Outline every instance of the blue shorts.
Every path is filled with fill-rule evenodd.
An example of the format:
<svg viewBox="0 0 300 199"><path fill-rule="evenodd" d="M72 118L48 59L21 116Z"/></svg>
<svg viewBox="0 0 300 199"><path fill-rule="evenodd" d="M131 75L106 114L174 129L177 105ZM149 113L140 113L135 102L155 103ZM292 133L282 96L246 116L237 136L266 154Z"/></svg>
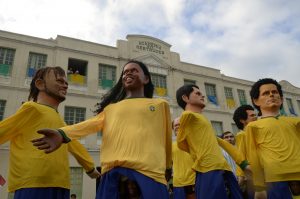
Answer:
<svg viewBox="0 0 300 199"><path fill-rule="evenodd" d="M55 187L51 187L49 188L24 188L16 190L14 195L14 199L56 199L69 199L70 197L70 190L68 189Z"/></svg>
<svg viewBox="0 0 300 199"><path fill-rule="evenodd" d="M141 193L141 198L144 199L169 199L169 194L167 188L167 186L152 179L134 170L127 168L118 167L109 171L102 176L97 190L96 199L118 199L119 197L119 184L121 176L125 176L130 180L135 181L139 187L139 189Z"/></svg>
<svg viewBox="0 0 300 199"><path fill-rule="evenodd" d="M270 182L272 183L267 183L267 195L268 199L293 199L292 194L289 188L288 182Z"/></svg>
<svg viewBox="0 0 300 199"><path fill-rule="evenodd" d="M243 199L242 194L237 181L235 177L232 172L228 171L218 170L212 170L214 171L205 172L207 173L196 172L196 183L195 188L196 198L199 199L204 199L202 198L209 199Z"/></svg>
<svg viewBox="0 0 300 199"><path fill-rule="evenodd" d="M173 187L173 199L185 199L186 197L186 196L185 192L184 187Z"/></svg>

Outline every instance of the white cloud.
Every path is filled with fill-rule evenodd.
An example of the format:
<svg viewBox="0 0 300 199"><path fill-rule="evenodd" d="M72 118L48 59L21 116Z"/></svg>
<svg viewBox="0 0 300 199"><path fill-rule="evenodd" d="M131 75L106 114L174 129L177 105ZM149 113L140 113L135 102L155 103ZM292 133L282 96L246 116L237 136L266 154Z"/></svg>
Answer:
<svg viewBox="0 0 300 199"><path fill-rule="evenodd" d="M5 19L1 24L2 29L40 37L56 37L57 34L75 37L84 37L89 35L89 33L93 27L93 18L95 18L95 12L94 8L90 2L82 0L62 1L56 0L48 1L44 0L34 1L0 0L1 7L0 9L1 17Z"/></svg>
<svg viewBox="0 0 300 199"><path fill-rule="evenodd" d="M300 2L296 1L275 0L263 1L258 0L246 1L235 0L221 1L191 0L145 0L141 1L131 0L42 0L29 0L25 1L9 0L0 0L0 28L4 30L45 38L54 37L58 34L114 46L117 39L125 39L127 34L143 34L159 38L172 45L172 50L181 54L181 60L201 65L218 68L226 75L254 81L263 77L272 77L278 80L286 79L300 88L300 82L299 78L300 70L298 64L300 48L300 14L299 10Z"/></svg>
<svg viewBox="0 0 300 199"><path fill-rule="evenodd" d="M300 17L296 8L300 5L292 5L283 1L279 1L266 4L262 4L262 1L221 1L217 4L211 1L204 1L201 8L193 14L191 25L194 28L188 32L191 34L183 34L181 40L188 39L193 41L183 47L184 44L174 38L172 39L176 45L176 50L181 53L181 58L196 63L219 68L224 74L232 76L247 79L254 81L265 76L270 76L279 80L285 79L300 87L300 82L297 77L300 72L297 62L299 49L299 40L300 34L299 29L300 25L296 19ZM288 25L290 30L290 33L282 31L282 27ZM171 35L175 35L172 31Z"/></svg>

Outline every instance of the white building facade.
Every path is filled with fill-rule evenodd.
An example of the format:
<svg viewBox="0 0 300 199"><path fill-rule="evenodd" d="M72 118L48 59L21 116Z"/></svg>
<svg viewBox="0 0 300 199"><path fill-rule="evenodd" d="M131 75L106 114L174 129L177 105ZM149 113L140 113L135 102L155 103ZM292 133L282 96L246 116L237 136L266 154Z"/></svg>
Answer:
<svg viewBox="0 0 300 199"><path fill-rule="evenodd" d="M171 45L156 38L142 35L128 35L126 40L118 40L115 46L109 46L58 35L56 39L43 39L4 31L0 31L0 121L15 113L22 103L27 100L30 82L35 71L43 66L60 66L68 72L69 87L66 101L61 104L59 108L60 113L68 124L73 124L94 116L95 104L100 101L101 96L117 82L123 66L128 60L134 59L144 62L149 68L155 88L155 97L162 97L170 102L172 118L179 116L182 111L176 104L176 90L184 84L191 83L197 84L206 97L207 106L204 113L214 126L217 135L225 131L232 131L236 133L238 130L232 119L233 110L242 104L251 104L249 92L253 82L223 75L219 70L199 65L182 62L178 53L170 51ZM69 156L72 179L71 193L76 193L79 198L91 199L95 197L96 182L88 177L72 156ZM284 92L284 110L287 115L300 115L300 89L285 81L280 81ZM94 159L97 166L99 166L99 147L101 143L101 134L97 133L81 139L81 143L86 147ZM7 179L9 151L9 142L0 146L0 174ZM12 198L12 194L7 194L7 184L0 189L0 199Z"/></svg>

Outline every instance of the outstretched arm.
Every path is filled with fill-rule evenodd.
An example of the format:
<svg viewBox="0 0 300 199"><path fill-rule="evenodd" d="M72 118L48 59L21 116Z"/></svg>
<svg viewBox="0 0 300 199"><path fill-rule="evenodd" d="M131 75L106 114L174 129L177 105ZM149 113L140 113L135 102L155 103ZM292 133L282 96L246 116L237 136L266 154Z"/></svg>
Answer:
<svg viewBox="0 0 300 199"><path fill-rule="evenodd" d="M57 130L49 129L42 129L36 132L44 135L44 137L32 140L31 141L35 147L36 147L41 150L44 150L45 153L50 153L54 151L60 147L62 143L67 143L71 140L63 133L65 132Z"/></svg>
<svg viewBox="0 0 300 199"><path fill-rule="evenodd" d="M70 137L71 138L79 138L83 136L87 135L91 133L97 132L102 129L103 126L104 114L102 111L100 114L96 115L96 116L84 121L73 125L63 127L57 130L49 129L42 129L37 132L44 135L44 137L37 139L32 140L34 147L35 145L38 149L46 151L45 152L45 153L49 153L54 151L58 148L59 148L62 143L67 143L71 141Z"/></svg>
<svg viewBox="0 0 300 199"><path fill-rule="evenodd" d="M241 168L243 170L249 165L248 161L245 158L242 153L238 151L238 149L229 143L224 140L220 138L217 138L217 139L219 146L223 148L233 159Z"/></svg>
<svg viewBox="0 0 300 199"><path fill-rule="evenodd" d="M76 140L72 140L72 141L68 143L68 150L74 157L77 161L85 170L87 175L91 178L96 178L100 177L100 174L95 167L94 161L90 154L88 152L86 148L80 143Z"/></svg>
<svg viewBox="0 0 300 199"><path fill-rule="evenodd" d="M102 112L97 115L89 119L76 124L71 125L60 128L60 130L66 134L69 138L74 139L78 139L87 135L101 131L103 132L102 130L104 123L104 116L105 118L104 112Z"/></svg>

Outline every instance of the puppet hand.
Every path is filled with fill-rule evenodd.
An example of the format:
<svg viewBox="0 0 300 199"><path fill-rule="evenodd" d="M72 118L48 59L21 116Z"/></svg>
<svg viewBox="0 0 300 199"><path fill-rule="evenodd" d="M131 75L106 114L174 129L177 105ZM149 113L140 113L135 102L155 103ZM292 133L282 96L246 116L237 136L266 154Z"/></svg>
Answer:
<svg viewBox="0 0 300 199"><path fill-rule="evenodd" d="M98 170L94 168L92 171L88 172L86 172L89 177L93 179L98 178L102 175L97 171Z"/></svg>
<svg viewBox="0 0 300 199"><path fill-rule="evenodd" d="M245 175L247 179L252 179L252 171L250 165L247 165L245 169L244 170Z"/></svg>
<svg viewBox="0 0 300 199"><path fill-rule="evenodd" d="M41 150L44 150L45 153L50 153L58 149L63 142L63 137L58 131L51 129L43 129L36 131L40 134L43 134L44 136L44 137L32 140L31 141L35 147L36 147Z"/></svg>

